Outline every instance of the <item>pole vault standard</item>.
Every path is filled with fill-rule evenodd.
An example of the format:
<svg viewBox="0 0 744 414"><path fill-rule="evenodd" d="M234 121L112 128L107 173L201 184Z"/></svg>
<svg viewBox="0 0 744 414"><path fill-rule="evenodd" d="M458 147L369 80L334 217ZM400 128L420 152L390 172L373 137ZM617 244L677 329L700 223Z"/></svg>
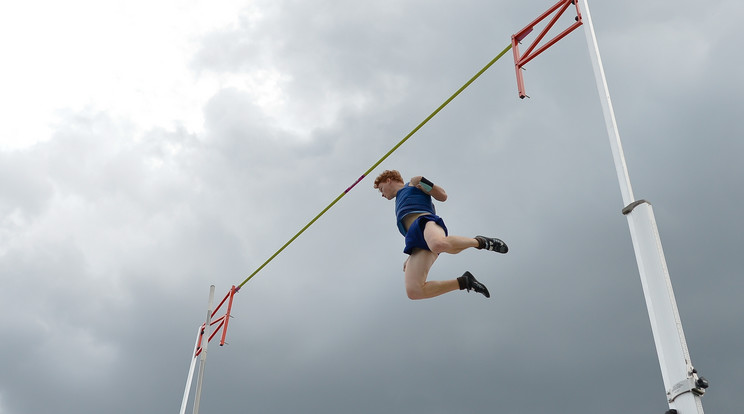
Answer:
<svg viewBox="0 0 744 414"><path fill-rule="evenodd" d="M587 24L585 32L614 159L625 207L621 212L627 217L648 311L669 407L668 413L690 414L694 413L703 414L701 398L708 386L708 381L698 375L691 361L677 306L652 207L647 201L634 199L617 126L587 0L582 0Z"/></svg>
<svg viewBox="0 0 744 414"><path fill-rule="evenodd" d="M523 65L586 21L585 32L612 152L623 201L625 206L622 210L628 221L661 370L669 409L665 414L703 414L701 398L708 386L708 381L698 375L691 362L656 223L651 204L645 200L635 200L633 193L602 63L587 0L583 0L583 17L576 0L561 0L537 19L512 37L518 88L520 98L526 97L521 70ZM535 48L569 5L575 5L577 15L572 25L540 48ZM520 56L517 44L529 34L537 23L556 12L526 52Z"/></svg>
<svg viewBox="0 0 744 414"><path fill-rule="evenodd" d="M200 405L200 401L206 361L207 353L208 341L205 341L201 349L201 360L200 360L196 391L193 409L193 414L198 414ZM211 284L205 324L203 325L202 336L208 336L211 325L212 311L213 302L214 298L215 286Z"/></svg>
<svg viewBox="0 0 744 414"><path fill-rule="evenodd" d="M205 323L200 326L197 332L195 347L191 359L190 367L186 383L185 389L179 414L185 414L191 388L195 366L198 358L200 358L199 365L199 370L193 408L193 414L198 414L199 410L207 353L208 344L218 332L222 332L219 344L222 347L226 342L226 333L230 318L234 296L238 289L233 285L228 293L216 307L212 311L214 299L215 286L211 284L209 295L208 306ZM214 317L225 303L227 303L225 314L218 318ZM210 335L210 329L216 325L216 326Z"/></svg>

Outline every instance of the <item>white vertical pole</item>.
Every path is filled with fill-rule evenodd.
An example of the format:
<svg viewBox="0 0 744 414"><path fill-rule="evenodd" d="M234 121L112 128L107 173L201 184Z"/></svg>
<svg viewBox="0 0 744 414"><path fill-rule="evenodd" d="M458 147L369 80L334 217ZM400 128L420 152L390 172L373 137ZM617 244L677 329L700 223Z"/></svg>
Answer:
<svg viewBox="0 0 744 414"><path fill-rule="evenodd" d="M191 357L191 361L188 375L181 407L179 414L185 414L185 412L192 383L195 366L197 358L195 355L201 334L201 327L198 328L193 354L192 352Z"/></svg>
<svg viewBox="0 0 744 414"><path fill-rule="evenodd" d="M193 414L198 414L204 373L211 326L211 320L214 297L215 286L211 284L210 289L208 307L204 331L202 338L202 349L200 357L199 372L197 381L194 405Z"/></svg>
<svg viewBox="0 0 744 414"><path fill-rule="evenodd" d="M595 75L595 79L603 109L604 118L609 138L624 205L626 206L635 201L626 164L616 120L608 88L592 22L588 6L587 0L584 0L584 6L582 12L582 16L583 22L586 28L585 32Z"/></svg>
<svg viewBox="0 0 744 414"><path fill-rule="evenodd" d="M644 293L670 411L680 414L704 414L700 398L708 384L698 377L692 366L677 307L652 207L645 200L635 201L632 190L615 117L606 80L587 0L583 0L583 21L586 26L585 32L596 80L624 204L623 214L627 217Z"/></svg>

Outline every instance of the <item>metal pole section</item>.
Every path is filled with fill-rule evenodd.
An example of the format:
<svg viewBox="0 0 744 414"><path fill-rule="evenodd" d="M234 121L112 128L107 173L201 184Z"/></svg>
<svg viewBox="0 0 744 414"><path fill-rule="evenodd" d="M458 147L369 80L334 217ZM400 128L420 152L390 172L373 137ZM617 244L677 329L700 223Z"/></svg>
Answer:
<svg viewBox="0 0 744 414"><path fill-rule="evenodd" d="M203 328L199 327L197 334L193 353L192 354L190 366L186 384L183 398L181 408L179 412L181 414L185 414L187 404L192 382L195 365L197 359L195 355L197 350L202 329Z"/></svg>
<svg viewBox="0 0 744 414"><path fill-rule="evenodd" d="M700 398L707 386L707 381L698 377L691 363L659 235L651 205L644 200L635 201L632 190L608 88L601 60L587 0L583 0L583 15L586 26L585 32L601 102L623 200L625 207L622 212L627 217L646 302L668 402L671 413L686 414L704 414Z"/></svg>
<svg viewBox="0 0 744 414"><path fill-rule="evenodd" d="M209 333L211 322L212 310L214 299L215 286L211 284L210 289L208 307L204 329L204 333L202 339L207 339L202 341L202 351L200 357L199 371L198 375L193 412L193 414L198 414L204 373L207 354L207 350L209 341Z"/></svg>
<svg viewBox="0 0 744 414"><path fill-rule="evenodd" d="M632 203L634 199L633 193L615 116L601 60L594 30L593 24L589 10L587 0L584 0L583 19L585 23L585 32L594 71L595 78L603 109L603 113L613 155L616 171L620 186L623 202L626 206Z"/></svg>

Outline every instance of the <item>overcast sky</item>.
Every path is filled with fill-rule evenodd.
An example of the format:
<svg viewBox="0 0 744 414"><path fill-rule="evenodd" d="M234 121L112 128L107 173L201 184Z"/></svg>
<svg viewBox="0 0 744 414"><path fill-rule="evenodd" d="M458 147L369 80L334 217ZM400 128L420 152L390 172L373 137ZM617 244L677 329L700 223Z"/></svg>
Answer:
<svg viewBox="0 0 744 414"><path fill-rule="evenodd" d="M553 1L422 1L176 0L123 2L74 0L5 2L0 7L0 282L0 414L176 413L180 407L198 325L203 322L211 283L219 299L242 281L509 43L512 35L552 5ZM236 296L226 347L210 346L201 405L204 413L662 413L668 408L646 307L582 27L526 66L527 100L518 97L511 51L252 279ZM712 384L702 403L708 413L740 413L744 366L743 242L744 112L743 4L737 0L590 3L635 195L652 202L693 363ZM453 234L498 236L511 246L507 256L474 250L439 257L429 278L450 280L468 269L491 290L491 299L462 291L425 301L408 301L403 284L403 240L395 227L394 206L371 187L374 177L385 169L399 169L406 178L422 174L446 189L450 199L436 206Z"/></svg>

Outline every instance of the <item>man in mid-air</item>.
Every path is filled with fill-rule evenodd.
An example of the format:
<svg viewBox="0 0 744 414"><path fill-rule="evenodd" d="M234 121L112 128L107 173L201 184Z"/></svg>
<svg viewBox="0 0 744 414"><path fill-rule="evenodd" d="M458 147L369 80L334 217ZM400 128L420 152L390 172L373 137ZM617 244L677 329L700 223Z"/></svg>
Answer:
<svg viewBox="0 0 744 414"><path fill-rule="evenodd" d="M389 200L396 199L395 207L398 229L405 238L404 253L409 255L403 267L405 275L405 286L408 297L415 300L435 297L456 290L473 290L490 298L489 290L468 271L458 278L444 281L427 281L428 273L440 253L456 254L468 248L484 249L506 254L509 248L501 239L478 236L473 238L450 235L441 217L437 216L432 198L442 203L448 198L444 189L421 176L412 177L408 184L404 182L400 173L395 170L386 170L375 179L374 188L378 189L383 197Z"/></svg>

